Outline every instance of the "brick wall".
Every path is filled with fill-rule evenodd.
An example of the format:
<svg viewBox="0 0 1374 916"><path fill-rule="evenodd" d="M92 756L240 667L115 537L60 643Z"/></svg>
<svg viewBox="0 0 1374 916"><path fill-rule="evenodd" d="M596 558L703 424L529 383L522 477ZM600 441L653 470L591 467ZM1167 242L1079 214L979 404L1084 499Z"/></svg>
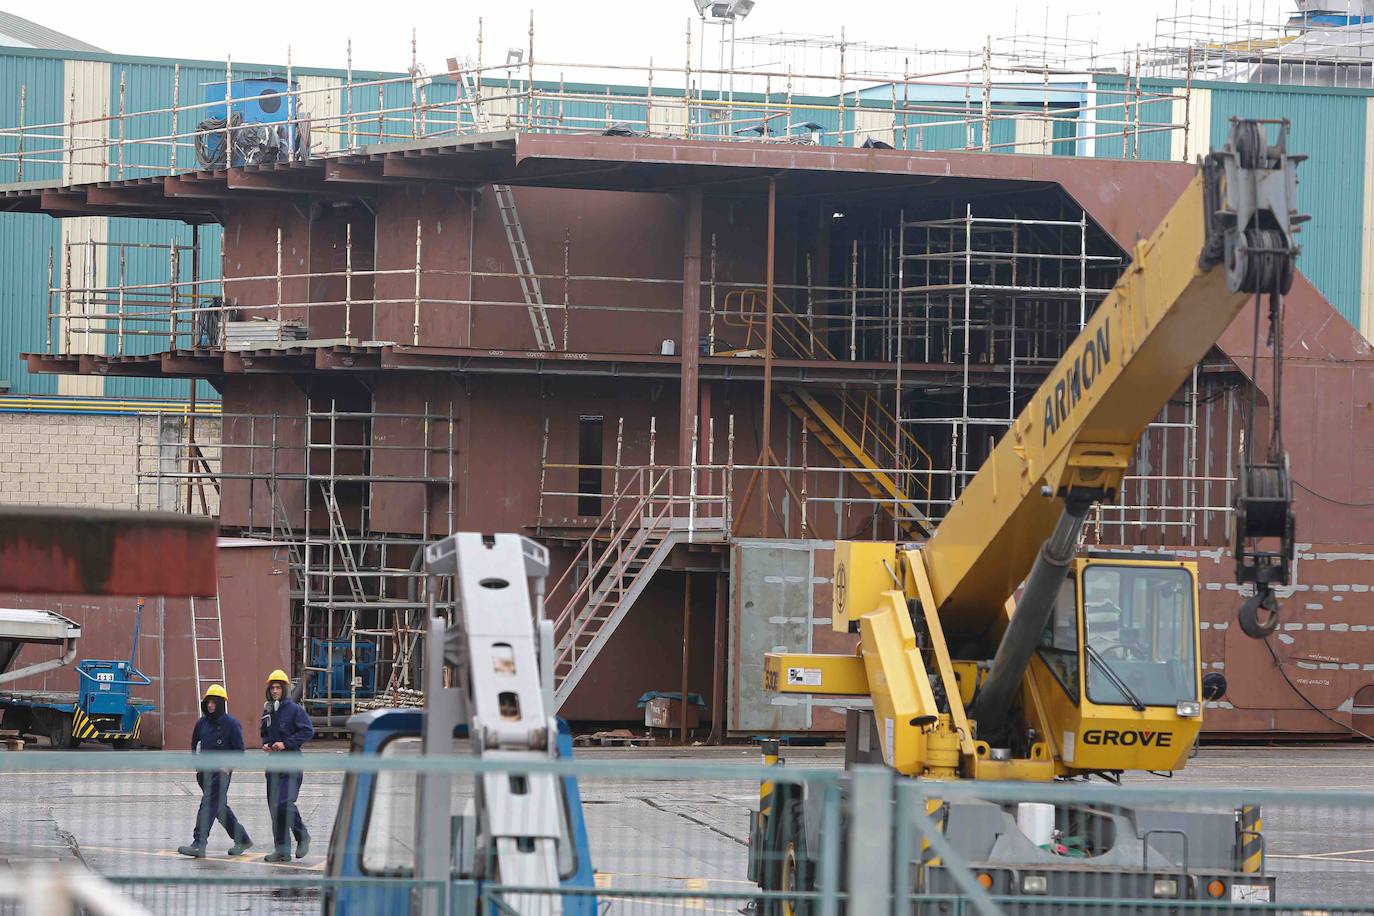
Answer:
<svg viewBox="0 0 1374 916"><path fill-rule="evenodd" d="M141 441L144 472L155 470L160 421L158 417L26 413L0 414L0 503L53 505L111 509L172 509L171 505L158 506L158 483L148 478L138 485L138 459ZM203 443L219 443L219 420L197 419L197 440ZM212 513L219 509L210 492ZM177 438L184 438L184 431L177 429ZM164 503L169 498L164 486Z"/></svg>

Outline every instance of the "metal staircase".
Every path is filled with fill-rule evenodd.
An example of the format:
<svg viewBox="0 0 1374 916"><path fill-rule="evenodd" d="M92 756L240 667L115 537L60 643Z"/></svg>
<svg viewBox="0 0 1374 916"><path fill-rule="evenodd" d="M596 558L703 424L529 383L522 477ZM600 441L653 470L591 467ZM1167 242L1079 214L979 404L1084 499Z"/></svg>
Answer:
<svg viewBox="0 0 1374 916"><path fill-rule="evenodd" d="M566 701L656 573L679 543L724 543L728 535L728 504L724 496L703 496L697 493L694 479L685 487L674 487L698 471L694 468L639 468L613 498L610 507L550 595L557 595L563 587L574 587L571 596L553 622L557 643L554 665L556 708Z"/></svg>
<svg viewBox="0 0 1374 916"><path fill-rule="evenodd" d="M548 351L557 349L542 291L519 216L513 190L509 185L493 183L492 187L517 276L530 318L537 348ZM467 110L478 132L489 130L489 122L482 105L480 91L473 64L465 59L460 66L456 60L449 60L449 68L459 73L459 105Z"/></svg>
<svg viewBox="0 0 1374 916"><path fill-rule="evenodd" d="M930 455L876 396L866 391L828 391L822 396L833 403L828 407L812 392L798 387L783 389L778 396L843 467L848 468L862 488L889 511L906 537L917 538L933 533L933 525L919 504L931 500L930 473L914 473L913 461L928 469L934 466ZM724 327L742 329L742 337L734 331L735 342L713 351L714 355L763 356L768 323L766 290L747 288L728 292L720 313ZM835 360L840 359L814 331L813 316L796 313L775 293L772 307L773 355L790 358Z"/></svg>
<svg viewBox="0 0 1374 916"><path fill-rule="evenodd" d="M831 392L838 397L837 412L827 408L811 390L796 387L782 389L778 397L806 426L809 433L814 435L870 496L881 501L908 538L921 538L933 533L934 526L918 504L931 498L929 475L899 474L896 470L914 455L930 466L930 456L871 393L841 391Z"/></svg>

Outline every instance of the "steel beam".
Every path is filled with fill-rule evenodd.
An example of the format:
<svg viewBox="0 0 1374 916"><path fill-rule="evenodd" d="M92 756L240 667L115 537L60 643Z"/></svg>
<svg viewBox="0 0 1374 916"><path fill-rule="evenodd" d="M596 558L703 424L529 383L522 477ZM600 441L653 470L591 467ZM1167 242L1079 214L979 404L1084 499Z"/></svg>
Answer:
<svg viewBox="0 0 1374 916"><path fill-rule="evenodd" d="M208 597L216 595L216 549L218 525L214 519L177 514L31 506L0 506L0 591L32 593L180 597Z"/></svg>

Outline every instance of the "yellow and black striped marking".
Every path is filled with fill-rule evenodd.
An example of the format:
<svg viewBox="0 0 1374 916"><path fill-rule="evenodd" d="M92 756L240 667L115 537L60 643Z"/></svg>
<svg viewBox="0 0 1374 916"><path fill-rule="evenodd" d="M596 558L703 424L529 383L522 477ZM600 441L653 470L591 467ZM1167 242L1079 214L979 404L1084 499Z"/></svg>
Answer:
<svg viewBox="0 0 1374 916"><path fill-rule="evenodd" d="M133 730L129 732L117 731L108 731L101 728L102 723L98 720L93 720L82 710L78 708L73 712L73 721L72 734L74 738L83 739L101 739L106 740L137 739L141 731L141 714L137 717Z"/></svg>
<svg viewBox="0 0 1374 916"><path fill-rule="evenodd" d="M1261 805L1245 805L1238 810L1238 838L1239 842L1241 871L1245 873L1259 873L1262 867L1263 851Z"/></svg>
<svg viewBox="0 0 1374 916"><path fill-rule="evenodd" d="M766 824L768 818L771 814L775 784L774 780L762 780L760 786L760 803L758 817L760 825ZM779 743L775 738L762 742L762 762L764 766L775 766L779 764L780 756Z"/></svg>
<svg viewBox="0 0 1374 916"><path fill-rule="evenodd" d="M73 714L72 737L83 739L96 737L99 733L95 723L78 707Z"/></svg>

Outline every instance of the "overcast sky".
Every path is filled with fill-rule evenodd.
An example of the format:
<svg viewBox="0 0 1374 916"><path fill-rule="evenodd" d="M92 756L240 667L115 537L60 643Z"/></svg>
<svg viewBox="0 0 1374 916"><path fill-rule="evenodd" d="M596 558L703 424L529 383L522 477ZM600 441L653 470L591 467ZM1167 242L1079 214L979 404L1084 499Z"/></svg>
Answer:
<svg viewBox="0 0 1374 916"><path fill-rule="evenodd" d="M485 63L504 60L507 48L526 46L531 6L535 15L535 60L590 61L644 65L652 54L657 65L682 66L688 18L696 16L692 0L499 0L495 2L367 0L328 0L324 2L225 2L72 0L20 6L6 0L3 8L116 53L217 60L231 54L236 61L273 64L284 62L289 44L295 64L342 68L347 40L352 39L354 67L403 71L409 64L412 27L418 30L419 58L430 71L442 70L446 57L474 55L477 19L484 18ZM738 35L795 32L834 35L844 26L847 40L960 49L981 47L985 37L1045 31L1047 4L1039 0L759 0ZM1118 51L1152 41L1157 17L1188 11L1274 21L1289 13L1293 0L1053 0L1048 5L1049 33L1062 37L1067 24L1076 37L1096 40L1103 51Z"/></svg>

